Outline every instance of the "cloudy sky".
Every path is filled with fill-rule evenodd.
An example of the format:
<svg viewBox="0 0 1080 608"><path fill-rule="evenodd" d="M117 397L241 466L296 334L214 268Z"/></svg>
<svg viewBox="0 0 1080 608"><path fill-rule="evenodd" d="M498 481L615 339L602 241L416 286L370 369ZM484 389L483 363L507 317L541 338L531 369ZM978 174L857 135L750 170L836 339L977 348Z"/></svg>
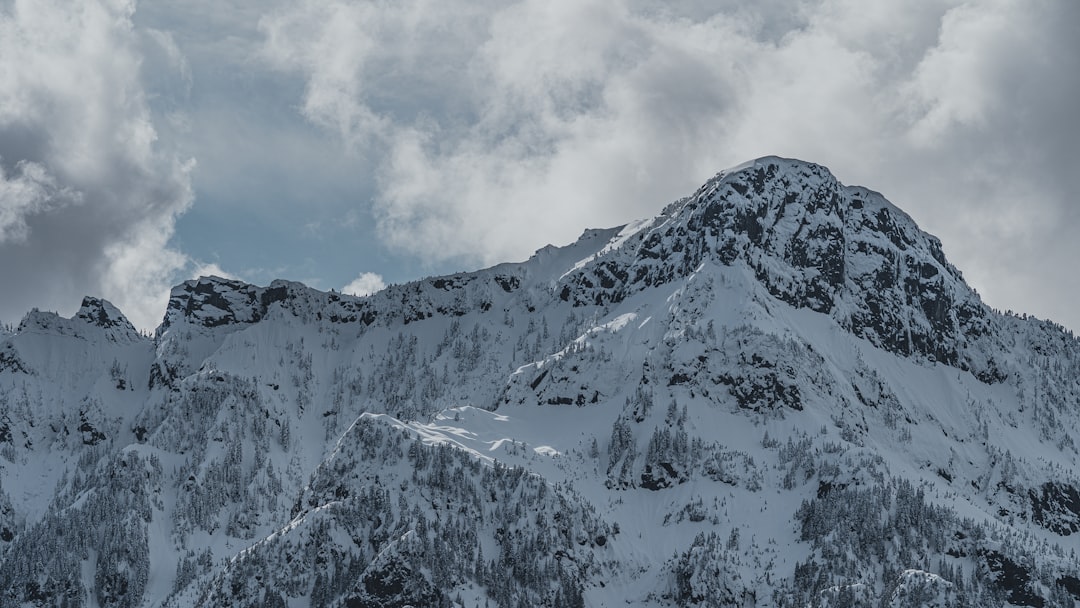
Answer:
<svg viewBox="0 0 1080 608"><path fill-rule="evenodd" d="M280 277L358 293L429 275L525 258L545 243L568 244L587 227L605 227L652 215L723 168L768 153L811 160L829 166L842 181L878 189L944 242L946 253L990 305L1052 318L1080 331L1080 200L1080 2L1069 0L758 0L654 0L270 0L0 0L0 321L14 323L32 306L72 314L84 293L108 297L145 330L158 325L170 285L199 274L220 273L263 284Z"/></svg>

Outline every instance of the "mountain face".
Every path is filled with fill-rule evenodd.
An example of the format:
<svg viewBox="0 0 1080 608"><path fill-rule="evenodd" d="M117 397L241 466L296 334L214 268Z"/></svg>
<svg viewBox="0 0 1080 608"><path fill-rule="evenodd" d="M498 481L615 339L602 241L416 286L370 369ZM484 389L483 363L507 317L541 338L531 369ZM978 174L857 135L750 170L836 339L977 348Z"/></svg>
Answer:
<svg viewBox="0 0 1080 608"><path fill-rule="evenodd" d="M265 288L210 276L177 285L155 335L142 335L107 301L89 297L71 320L35 310L0 340L0 607L15 606L951 606L1072 606L1080 596L1080 484L1073 430L1080 427L1080 341L1055 323L998 313L985 305L944 256L941 244L875 191L842 185L821 165L769 157L721 173L652 219L609 230L589 230L570 246L544 248L526 262L392 286L363 299L278 280Z"/></svg>

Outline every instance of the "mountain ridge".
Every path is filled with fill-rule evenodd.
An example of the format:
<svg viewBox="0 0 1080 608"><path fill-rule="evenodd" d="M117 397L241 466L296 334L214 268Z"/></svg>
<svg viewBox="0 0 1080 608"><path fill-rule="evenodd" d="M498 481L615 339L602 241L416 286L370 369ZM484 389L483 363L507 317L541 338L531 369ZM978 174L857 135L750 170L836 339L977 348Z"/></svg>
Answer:
<svg viewBox="0 0 1080 608"><path fill-rule="evenodd" d="M832 301L843 286L851 261L840 248L813 252L805 243L774 243L779 223L799 222L798 231L809 229L812 237L826 240L853 235L832 233L836 226L810 226L808 217L787 217L783 212L791 206L821 205L806 215L813 216L823 207L827 216L841 216L867 208L877 210L873 218L858 212L859 228L885 234L899 252L917 246L924 255L919 267L908 267L908 278L927 280L944 274L951 291L961 292L961 302L909 301L926 295L907 285L908 304L920 305L933 330L942 333L943 314L959 304L965 325L989 309L974 290L963 282L962 273L946 260L939 239L920 230L911 217L876 192L862 186L844 186L825 167L812 163L768 155L717 173L691 196L672 203L653 219L640 221L628 232L625 226L587 230L578 241L562 247L546 246L525 262L500 264L489 268L421 279L392 286L389 291L406 301L405 291L430 286L443 290L454 288L456 280L470 282L476 277L494 278L505 292L513 289L514 273L540 264L530 264L553 251L574 249L599 235L614 235L600 249L608 256L637 242L637 259L628 266L637 276L613 277L602 263L586 278L597 252L579 258L555 280L570 280L588 289L601 288L590 295L601 303L624 297L621 292L640 282L648 286L683 275L706 254L700 250L679 260L681 273L675 276L670 265L662 275L641 267L644 260L670 257L692 243L665 243L683 214L682 227L700 236L698 240L727 238L710 251L727 265L761 251L747 251L749 244L783 258L791 270L816 271L825 283L808 278L803 285L787 285L769 276L760 261L749 262L758 278L763 280L773 295L798 307L831 313L845 303ZM372 299L333 292L323 292L294 281L276 280L264 288L236 279L206 276L183 282L173 288L164 318L155 333L160 334L180 319L205 313L198 324L208 325L258 322L273 303L319 294L341 311L331 321L373 323L372 313L361 319L356 314ZM819 179L819 190L809 197L797 197L786 182L779 187L786 199L768 198L765 203L749 210L745 195L751 189L760 196L768 189L777 190L776 175L790 176L793 169L798 177ZM87 295L76 317L101 325L106 318L118 318L116 324L131 325L120 311L107 301ZM901 341L893 347L903 354L934 354L924 340L915 346ZM839 312L856 333L867 327L867 319L851 318L851 306ZM880 267L870 283L876 290L893 284ZM901 271L895 252L874 248L869 252L884 255ZM743 230L725 235L716 234L718 226L736 226ZM559 297L584 302L567 285ZM744 199L719 211L720 203L729 203L734 193ZM856 240L859 255L875 245ZM956 362L957 353L942 353L942 360ZM715 224L719 213L727 213L720 224ZM649 242L639 242L647 231ZM704 250L702 241L692 245ZM668 228L663 237L657 230ZM403 314L405 321L417 320Z"/></svg>
<svg viewBox="0 0 1080 608"><path fill-rule="evenodd" d="M941 244L878 193L844 185L821 165L766 156L722 173L649 220L585 232L575 244L540 249L530 260L391 286L365 298L321 291L284 280L262 287L216 276L193 279L174 287L163 321L152 337L139 334L108 301L88 297L73 319L32 311L13 334L0 337L0 606L53 605L167 606L644 605L652 606L809 605L1068 606L1080 598L1078 449L1070 433L1080 422L1080 341L1056 324L1002 314L987 307L944 256Z"/></svg>

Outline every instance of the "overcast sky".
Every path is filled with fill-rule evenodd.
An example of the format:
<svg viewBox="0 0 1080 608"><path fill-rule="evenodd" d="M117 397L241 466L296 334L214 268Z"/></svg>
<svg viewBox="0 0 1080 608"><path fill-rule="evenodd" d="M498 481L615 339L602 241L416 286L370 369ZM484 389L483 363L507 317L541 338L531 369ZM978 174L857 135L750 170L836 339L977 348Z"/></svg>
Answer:
<svg viewBox="0 0 1080 608"><path fill-rule="evenodd" d="M1080 201L1080 3L1073 0L775 0L743 1L557 0L293 0L0 0L0 320L15 324L31 306L71 315L85 293L107 297L144 330L159 324L170 286L200 273L226 274L264 285L276 277L360 293L427 275L522 259L547 243L566 244L588 227L608 227L653 214L724 168L769 153L824 163L844 182L879 190L944 242L946 254L991 306L1049 317L1080 331Z"/></svg>

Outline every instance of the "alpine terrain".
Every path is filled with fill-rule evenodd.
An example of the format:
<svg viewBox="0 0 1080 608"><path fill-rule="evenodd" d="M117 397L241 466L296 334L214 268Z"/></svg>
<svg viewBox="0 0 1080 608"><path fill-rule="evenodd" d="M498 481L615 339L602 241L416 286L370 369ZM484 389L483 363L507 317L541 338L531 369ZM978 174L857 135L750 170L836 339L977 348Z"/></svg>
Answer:
<svg viewBox="0 0 1080 608"><path fill-rule="evenodd" d="M389 287L369 297L353 297L280 280L264 287L210 276L176 286L155 335L141 335L111 303L88 296L73 319L35 310L0 334L0 606L249 607L795 606L1073 606L1080 596L1080 480L1075 432L1080 426L1080 341L1056 323L991 310L946 259L940 243L874 190L843 185L823 166L769 156L721 173L650 220L589 232L567 247L544 247L527 261Z"/></svg>

